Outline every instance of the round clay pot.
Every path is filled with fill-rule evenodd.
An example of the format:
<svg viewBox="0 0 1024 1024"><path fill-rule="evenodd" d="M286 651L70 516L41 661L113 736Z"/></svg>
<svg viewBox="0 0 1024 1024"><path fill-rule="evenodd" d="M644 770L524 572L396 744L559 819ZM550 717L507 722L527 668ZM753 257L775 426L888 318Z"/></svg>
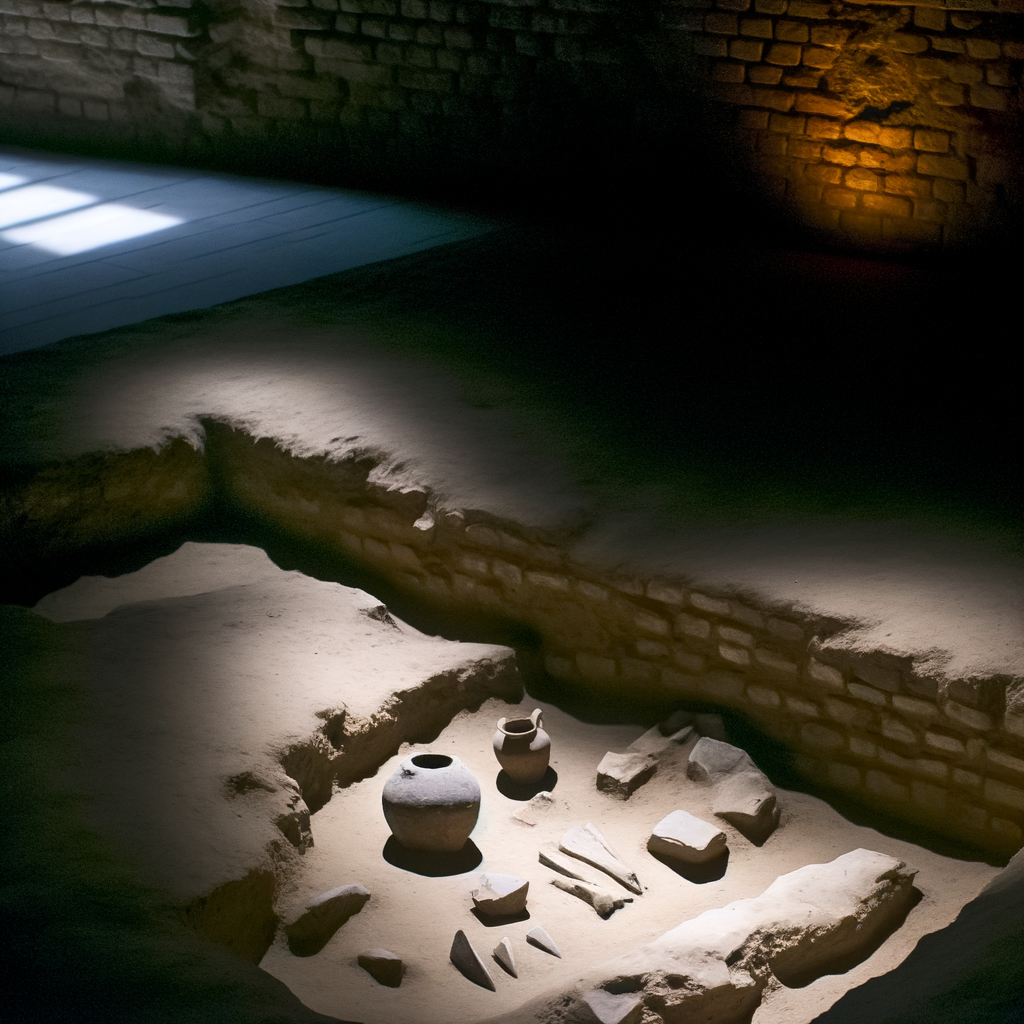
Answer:
<svg viewBox="0 0 1024 1024"><path fill-rule="evenodd" d="M411 756L402 762L385 784L382 796L383 812L396 840L406 849L442 852L457 852L464 846L478 819L481 793L477 780L461 760L449 755L424 753Z"/></svg>
<svg viewBox="0 0 1024 1024"><path fill-rule="evenodd" d="M547 771L550 755L550 738L541 726L542 718L542 709L536 709L529 718L511 719L500 718L493 740L493 748L498 762L515 783L532 784L540 781Z"/></svg>

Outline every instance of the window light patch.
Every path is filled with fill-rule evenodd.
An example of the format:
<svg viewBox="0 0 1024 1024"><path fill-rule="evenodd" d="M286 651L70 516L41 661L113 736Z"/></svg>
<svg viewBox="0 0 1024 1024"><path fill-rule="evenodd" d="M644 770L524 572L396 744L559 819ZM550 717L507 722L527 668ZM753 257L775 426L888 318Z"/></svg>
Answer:
<svg viewBox="0 0 1024 1024"><path fill-rule="evenodd" d="M0 228L23 223L88 205L97 201L97 196L43 184L35 184L19 188L14 188L0 193Z"/></svg>
<svg viewBox="0 0 1024 1024"><path fill-rule="evenodd" d="M3 232L0 238L16 244L30 244L61 256L73 255L106 245L135 238L174 226L183 222L183 218L143 210L115 203L106 203Z"/></svg>
<svg viewBox="0 0 1024 1024"><path fill-rule="evenodd" d="M26 179L20 176L7 173L0 172L0 190L8 189L25 183Z"/></svg>

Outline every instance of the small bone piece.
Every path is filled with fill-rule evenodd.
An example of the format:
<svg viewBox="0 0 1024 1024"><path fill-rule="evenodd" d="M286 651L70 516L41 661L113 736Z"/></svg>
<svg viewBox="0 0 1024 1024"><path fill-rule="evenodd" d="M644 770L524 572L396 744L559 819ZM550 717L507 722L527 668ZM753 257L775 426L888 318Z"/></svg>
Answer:
<svg viewBox="0 0 1024 1024"><path fill-rule="evenodd" d="M580 873L586 869L581 868L581 861L565 855L552 843L546 843L540 848L539 855L540 863L569 878L580 880L590 885L597 885L591 876L593 873Z"/></svg>
<svg viewBox="0 0 1024 1024"><path fill-rule="evenodd" d="M633 902L632 897L620 897L615 894L580 881L559 877L550 880L552 885L579 898L592 906L601 917L607 919L617 909L621 909L626 902Z"/></svg>
<svg viewBox="0 0 1024 1024"><path fill-rule="evenodd" d="M643 891L635 874L618 859L599 830L590 822L583 827L577 826L569 830L561 839L559 847L563 852L577 858L606 873L635 894L642 895Z"/></svg>

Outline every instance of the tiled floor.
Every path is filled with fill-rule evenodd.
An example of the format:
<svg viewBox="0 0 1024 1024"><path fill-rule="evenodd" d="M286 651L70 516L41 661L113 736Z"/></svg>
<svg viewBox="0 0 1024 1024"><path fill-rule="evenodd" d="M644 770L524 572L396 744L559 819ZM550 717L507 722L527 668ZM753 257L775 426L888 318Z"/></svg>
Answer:
<svg viewBox="0 0 1024 1024"><path fill-rule="evenodd" d="M0 149L0 355L34 348L71 336L100 331L170 313L196 309L484 233L498 226L483 219L385 196L314 186Z"/></svg>

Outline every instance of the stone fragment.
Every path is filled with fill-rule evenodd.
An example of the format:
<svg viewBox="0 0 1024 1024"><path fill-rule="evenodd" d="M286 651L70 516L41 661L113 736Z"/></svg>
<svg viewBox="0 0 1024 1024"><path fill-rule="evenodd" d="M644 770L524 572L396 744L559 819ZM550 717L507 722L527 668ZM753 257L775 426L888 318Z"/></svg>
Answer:
<svg viewBox="0 0 1024 1024"><path fill-rule="evenodd" d="M642 889L636 875L618 858L598 829L590 822L583 826L577 826L571 829L564 835L559 843L559 849L563 852L585 862L609 875L625 887L638 895L642 895Z"/></svg>
<svg viewBox="0 0 1024 1024"><path fill-rule="evenodd" d="M621 897L609 891L581 881L567 878L559 877L550 880L552 885L590 904L601 917L606 919L617 909L621 909L625 903L633 901L631 897Z"/></svg>
<svg viewBox="0 0 1024 1024"><path fill-rule="evenodd" d="M639 1024L643 1011L643 1002L636 994L631 992L615 994L599 988L584 992L581 997L583 1003L592 1015L590 1019L597 1024Z"/></svg>
<svg viewBox="0 0 1024 1024"><path fill-rule="evenodd" d="M715 814L727 821L754 842L763 841L773 832L778 823L780 814L774 788L760 772L742 772L727 779L718 785L714 797L712 809Z"/></svg>
<svg viewBox="0 0 1024 1024"><path fill-rule="evenodd" d="M509 938L503 937L499 943L494 949L492 955L502 968L513 977L518 977L517 970L511 945Z"/></svg>
<svg viewBox="0 0 1024 1024"><path fill-rule="evenodd" d="M705 863L722 855L727 849L726 835L718 828L682 810L672 812L655 825L647 844L650 852L693 864Z"/></svg>
<svg viewBox="0 0 1024 1024"><path fill-rule="evenodd" d="M456 932L450 952L450 960L467 979L480 986L496 992L495 986L484 964L465 934L461 929Z"/></svg>
<svg viewBox="0 0 1024 1024"><path fill-rule="evenodd" d="M475 907L480 913L493 917L508 916L522 913L526 907L529 882L519 877L505 874L485 873L480 876L481 887L472 891L471 895Z"/></svg>
<svg viewBox="0 0 1024 1024"><path fill-rule="evenodd" d="M539 820L557 807L558 802L549 791L543 791L536 794L520 809L513 813L513 817L531 826L536 825Z"/></svg>
<svg viewBox="0 0 1024 1024"><path fill-rule="evenodd" d="M542 927L538 926L530 930L526 936L527 942L543 950L556 957L561 958L561 953L557 946L545 930Z"/></svg>
<svg viewBox="0 0 1024 1024"><path fill-rule="evenodd" d="M402 960L395 954L389 951L381 949L370 949L358 955L358 964L372 976L378 983L390 987L400 987L404 968Z"/></svg>
<svg viewBox="0 0 1024 1024"><path fill-rule="evenodd" d="M692 780L714 784L713 812L734 826L753 842L759 845L764 842L778 825L779 813L775 788L744 751L727 743L704 737L690 751L687 773Z"/></svg>
<svg viewBox="0 0 1024 1024"><path fill-rule="evenodd" d="M321 951L333 935L350 917L359 912L370 897L370 892L361 885L351 884L338 887L323 893L306 902L302 914L285 927L289 949L295 956L311 956Z"/></svg>
<svg viewBox="0 0 1024 1024"><path fill-rule="evenodd" d="M627 799L638 788L652 778L658 763L652 755L633 752L621 753L607 752L597 768L597 790L608 792L622 799Z"/></svg>
<svg viewBox="0 0 1024 1024"><path fill-rule="evenodd" d="M690 752L688 761L687 774L690 779L699 782L717 783L727 776L739 771L759 770L746 752L736 746L707 737L702 737Z"/></svg>
<svg viewBox="0 0 1024 1024"><path fill-rule="evenodd" d="M540 863L552 869L569 878L580 880L590 885L596 884L588 875L580 873L580 862L574 858L565 855L552 843L547 843L542 846L539 852L539 859Z"/></svg>
<svg viewBox="0 0 1024 1024"><path fill-rule="evenodd" d="M657 756L670 750L675 746L686 742L694 732L692 725L685 725L673 733L664 734L660 725L653 727L627 747L627 752Z"/></svg>

